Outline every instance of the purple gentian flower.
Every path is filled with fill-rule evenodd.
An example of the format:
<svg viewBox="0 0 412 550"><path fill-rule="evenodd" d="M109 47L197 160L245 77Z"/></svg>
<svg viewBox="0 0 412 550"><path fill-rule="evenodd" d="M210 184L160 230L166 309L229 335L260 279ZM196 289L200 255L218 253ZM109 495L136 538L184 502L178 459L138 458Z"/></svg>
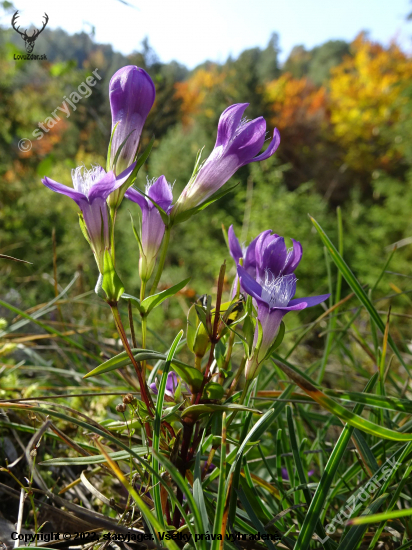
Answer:
<svg viewBox="0 0 412 550"><path fill-rule="evenodd" d="M132 163L137 150L141 134L147 117L153 105L155 98L155 87L152 80L145 70L135 66L129 65L118 70L110 80L109 93L112 117L112 132L117 123L111 146L111 167L118 148L128 136L128 138L118 158L115 171L118 173L129 167Z"/></svg>
<svg viewBox="0 0 412 550"><path fill-rule="evenodd" d="M181 382L180 378L178 376L174 371L170 371L167 376L165 392L165 396L169 397L170 399L174 401L178 400L180 396L180 392L177 391ZM149 387L155 395L158 395L158 388L156 382L152 382ZM184 385L189 393L191 392L184 383Z"/></svg>
<svg viewBox="0 0 412 550"><path fill-rule="evenodd" d="M117 174L121 173L131 165L136 154L144 124L155 100L155 87L151 78L144 70L135 66L125 66L116 72L111 79L109 86L109 95L112 117L112 133L116 126L112 140L110 155L110 167ZM127 183L110 196L109 205L112 210L116 210L120 205L127 187ZM127 137L127 139L116 161L116 166L113 165L117 151Z"/></svg>
<svg viewBox="0 0 412 550"><path fill-rule="evenodd" d="M246 363L245 373L247 380L251 380L259 373L262 362L274 341L280 326L283 316L290 311L300 310L317 305L326 300L331 295L327 294L313 297L293 299L296 289L296 279L294 272L302 258L302 248L299 242L293 240L293 248L287 250L283 237L273 234L269 231L265 231L259 235L255 245L256 272L254 276L239 264L237 269L242 289L256 300L258 312L258 318L262 327L262 341L258 353L253 353ZM255 327L254 346L256 346L258 338L258 326Z"/></svg>
<svg viewBox="0 0 412 550"><path fill-rule="evenodd" d="M133 169L134 164L116 178L112 171L106 173L104 169L99 166L95 166L89 171L83 166L78 167L72 171L73 188L68 187L49 178L45 177L42 182L45 186L58 193L63 194L73 199L80 208L87 231L88 239L94 253L99 270L103 275L104 265L104 255L105 249L110 249L110 243L108 213L106 201L108 196L125 182Z"/></svg>
<svg viewBox="0 0 412 550"><path fill-rule="evenodd" d="M165 229L165 225L156 206L148 199L153 199L167 214L170 210L173 198L172 189L164 176L160 176L155 182L146 186L146 195L150 198L147 198L133 188L129 188L125 195L126 197L140 206L142 212L141 233L140 237L141 253L139 264L139 273L142 281L147 281L150 277L154 268L157 254L161 245Z"/></svg>
<svg viewBox="0 0 412 550"><path fill-rule="evenodd" d="M228 232L228 236L229 250L232 257L236 264L240 264L240 260L243 260L242 266L253 278L256 273L256 264L255 251L256 243L259 237L257 237L246 247L242 247L239 242L234 231L233 225L230 225ZM236 295L239 277L238 279L237 273L232 288L232 298Z"/></svg>
<svg viewBox="0 0 412 550"><path fill-rule="evenodd" d="M280 136L278 130L274 130L273 138L267 149L261 154L257 156L265 141L266 131L266 122L263 117L248 121L242 118L248 103L230 105L222 114L218 124L217 139L213 151L186 186L173 209L172 214L174 218L179 214L200 205L223 186L240 167L252 162L264 160L272 156L280 144Z"/></svg>

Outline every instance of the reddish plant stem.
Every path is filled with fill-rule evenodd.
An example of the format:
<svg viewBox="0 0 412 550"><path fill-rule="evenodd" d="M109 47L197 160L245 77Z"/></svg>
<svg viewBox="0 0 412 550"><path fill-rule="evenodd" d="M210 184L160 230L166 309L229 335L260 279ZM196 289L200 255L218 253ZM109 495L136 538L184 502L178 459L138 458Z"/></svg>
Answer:
<svg viewBox="0 0 412 550"><path fill-rule="evenodd" d="M185 478L188 460L188 453L192 436L193 430L193 424L183 423L183 437L181 449L180 454L180 460L179 471L184 480ZM173 517L173 524L177 529L180 525L181 513L178 507L176 505ZM183 502L183 494L180 488L178 486L176 496L180 504L184 503Z"/></svg>
<svg viewBox="0 0 412 550"><path fill-rule="evenodd" d="M136 361L131 350L123 325L120 316L117 305L110 305L115 323L124 347L132 363L138 378L139 382L141 395L147 407L149 414L154 418L154 412L153 414L154 406L152 400L148 391L147 385L145 379L143 378L142 371L140 367Z"/></svg>
<svg viewBox="0 0 412 550"><path fill-rule="evenodd" d="M202 428L200 431L200 424L196 422L195 428L195 432L193 438L192 446L190 448L188 455L188 461L192 460L193 457L201 440L202 436L204 430Z"/></svg>
<svg viewBox="0 0 412 550"><path fill-rule="evenodd" d="M220 311L223 289L224 279L226 267L226 263L225 260L220 269L218 281L217 295L216 300L213 329L211 339L211 346L208 363L205 370L203 379L201 387L194 401L194 404L198 404L200 400L203 393L204 388L209 379L209 373L211 366L213 362L214 352L215 347L218 341L218 329L220 318Z"/></svg>

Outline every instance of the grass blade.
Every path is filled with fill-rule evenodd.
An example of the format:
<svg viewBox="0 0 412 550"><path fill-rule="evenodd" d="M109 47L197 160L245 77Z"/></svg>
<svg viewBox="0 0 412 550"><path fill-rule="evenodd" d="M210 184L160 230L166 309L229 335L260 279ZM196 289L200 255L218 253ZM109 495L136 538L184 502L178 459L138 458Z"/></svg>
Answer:
<svg viewBox="0 0 412 550"><path fill-rule="evenodd" d="M183 335L183 331L180 331L175 338L168 353L159 388L155 412L153 435L153 450L158 453L159 451L161 423L162 413L167 379L171 363L172 360L178 345ZM158 483L154 483L154 499L157 518L164 528L164 525L160 491L160 487ZM159 474L159 464L155 454L153 453L152 466L156 473Z"/></svg>
<svg viewBox="0 0 412 550"><path fill-rule="evenodd" d="M360 301L364 306L370 315L372 319L383 335L385 331L385 325L375 308L362 287L336 248L330 240L324 231L314 218L310 217L312 222L319 234L322 241L328 250L333 260L347 282ZM388 333L388 341L393 351L402 365L405 369L409 377L412 378L410 371L402 357L400 352L391 336Z"/></svg>
<svg viewBox="0 0 412 550"><path fill-rule="evenodd" d="M316 525L320 518L325 500L337 471L339 465L352 435L354 428L346 424L342 431L338 440L330 456L308 510L297 541L295 546L295 550L308 550ZM365 389L365 392L372 390L377 380L377 372L371 379ZM364 405L357 405L354 409L354 413L361 414Z"/></svg>

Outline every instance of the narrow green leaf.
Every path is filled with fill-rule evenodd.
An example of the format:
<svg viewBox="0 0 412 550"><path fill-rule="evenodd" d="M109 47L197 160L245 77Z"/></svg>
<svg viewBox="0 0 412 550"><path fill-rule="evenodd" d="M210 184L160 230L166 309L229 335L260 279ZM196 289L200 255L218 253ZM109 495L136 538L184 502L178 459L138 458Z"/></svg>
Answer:
<svg viewBox="0 0 412 550"><path fill-rule="evenodd" d="M412 433L401 433L376 424L352 412L347 410L310 383L309 383L282 362L278 361L280 368L298 385L309 395L324 408L333 414L344 420L349 424L359 429L364 432L369 433L378 437L395 441L412 441Z"/></svg>
<svg viewBox="0 0 412 550"><path fill-rule="evenodd" d="M195 368L182 362L175 358L172 361L173 368L180 377L192 387L195 391L199 391L200 388L203 381L203 375ZM130 364L130 359L126 352L124 351L113 357L100 365L85 375L84 378L100 375L126 366ZM133 348L132 351L136 361L166 361L166 356L155 351L137 348Z"/></svg>
<svg viewBox="0 0 412 550"><path fill-rule="evenodd" d="M126 300L131 300L135 305L141 314L142 311L140 307L140 299L136 297L126 293L123 293L121 297Z"/></svg>
<svg viewBox="0 0 412 550"><path fill-rule="evenodd" d="M193 497L197 506L200 511L202 522L202 533L210 532L210 528L209 519L207 513L203 489L202 486L202 474L200 465L201 455L201 450L204 444L204 433L196 456L194 470Z"/></svg>
<svg viewBox="0 0 412 550"><path fill-rule="evenodd" d="M213 533L216 534L220 533L224 538L225 534L221 529L226 499L227 492L225 488L226 472L226 413L222 413L222 440L220 448L220 473L218 485L218 491L216 499L216 512L213 527ZM221 541L213 540L211 550L219 550Z"/></svg>
<svg viewBox="0 0 412 550"><path fill-rule="evenodd" d="M200 404L198 405L191 405L185 409L182 413L182 418L189 416L196 418L203 414L207 414L215 412L222 412L245 411L249 411L253 413L261 415L261 411L240 405L234 404L226 404L222 405L212 404Z"/></svg>
<svg viewBox="0 0 412 550"><path fill-rule="evenodd" d="M200 512L193 497L192 493L187 484L187 483L178 470L165 456L160 453L156 453L154 450L154 453L159 461L165 468L171 476L174 481L179 487L186 498L191 511L192 511L195 525L195 533L201 533L202 524L202 520ZM201 545L205 550L205 545L206 541L201 541Z"/></svg>
<svg viewBox="0 0 412 550"><path fill-rule="evenodd" d="M180 331L175 338L169 351L166 360L159 388L155 412L153 435L153 450L159 453L161 422L166 384L170 366L178 345L183 335L183 331ZM160 488L159 484L154 484L154 500L157 518L164 528L164 523L162 510ZM155 472L159 474L159 464L155 455L153 455L152 462L152 466Z"/></svg>
<svg viewBox="0 0 412 550"><path fill-rule="evenodd" d="M323 473L308 510L297 541L296 543L295 550L307 550L320 517L325 501L342 458L352 435L354 428L346 424L342 431L336 444L330 456ZM371 391L376 383L378 377L377 372L368 383L364 391L366 392ZM360 414L365 405L356 405L354 409L354 413Z"/></svg>
<svg viewBox="0 0 412 550"><path fill-rule="evenodd" d="M383 335L385 331L385 325L375 308L362 287L338 251L319 224L311 217L310 219L318 232L322 241L328 250L334 262L353 291L364 306ZM390 335L388 335L388 341L393 351L402 365L405 369L409 377L412 378L411 373L395 343Z"/></svg>
<svg viewBox="0 0 412 550"><path fill-rule="evenodd" d="M338 547L338 550L353 550L357 548L358 543L362 540L366 530L368 526L364 525L358 525L351 528ZM366 516L368 520L380 507L385 501L389 495L388 493L385 493L373 501L370 505L366 507L361 517ZM404 510L403 512L407 511L412 515L412 510ZM381 516L385 514L377 514L377 516ZM396 513L400 514L400 510Z"/></svg>
<svg viewBox="0 0 412 550"><path fill-rule="evenodd" d="M190 280L190 277L181 282L161 292L146 298L140 303L140 308L143 314L147 314L156 307L160 305L163 301L172 296L176 294L186 286Z"/></svg>
<svg viewBox="0 0 412 550"><path fill-rule="evenodd" d="M97 454L99 455L74 457L60 457L46 460L38 464L41 465L56 466L69 465L77 465L86 466L90 464L98 464L106 462L106 458L101 454ZM123 451L113 452L107 454L115 461L124 460L128 460L130 456L130 453ZM132 450L143 457L147 452L147 446L133 446Z"/></svg>
<svg viewBox="0 0 412 550"><path fill-rule="evenodd" d="M198 319L194 303L192 305L189 309L187 316L187 326L186 337L187 345L190 351L193 352L195 339L198 323Z"/></svg>
<svg viewBox="0 0 412 550"><path fill-rule="evenodd" d="M260 533L267 535L267 533L263 525L257 516L253 508L250 504L243 490L239 488L238 495L240 499L242 504L246 511L255 529ZM265 541L267 546L270 550L275 550L275 547L270 539Z"/></svg>
<svg viewBox="0 0 412 550"><path fill-rule="evenodd" d="M374 455L371 450L362 434L359 430L355 429L353 433L353 437L356 442L357 447L360 454L363 460L370 470L374 473L379 469L379 466Z"/></svg>
<svg viewBox="0 0 412 550"><path fill-rule="evenodd" d="M310 506L312 499L311 493L307 486L308 482L302 464L292 416L292 410L289 405L286 408L287 423L288 425L290 442L295 464L295 465L300 483L303 487L302 488L306 503ZM330 548L332 546L328 544L328 538L322 525L318 519L315 525L315 530L320 539L322 540L326 538L326 548Z"/></svg>

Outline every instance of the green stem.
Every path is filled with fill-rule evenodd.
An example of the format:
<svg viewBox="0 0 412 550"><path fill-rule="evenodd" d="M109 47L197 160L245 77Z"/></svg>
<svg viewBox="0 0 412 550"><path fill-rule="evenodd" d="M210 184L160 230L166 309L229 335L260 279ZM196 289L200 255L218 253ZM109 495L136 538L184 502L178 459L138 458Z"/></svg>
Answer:
<svg viewBox="0 0 412 550"><path fill-rule="evenodd" d="M143 314L145 315L141 315L141 320L142 320L141 324L142 338L142 349L146 349L147 324L147 315ZM142 280L141 282L140 295L140 302L144 301L147 281ZM146 360L142 361L142 374L144 379L145 379L146 373Z"/></svg>
<svg viewBox="0 0 412 550"><path fill-rule="evenodd" d="M170 238L170 232L172 227L168 226L165 231L161 253L158 266L157 272L150 291L150 295L153 295L156 291L159 282L164 268L164 265L167 252Z"/></svg>
<svg viewBox="0 0 412 550"><path fill-rule="evenodd" d="M246 396L251 382L247 380L244 387L239 401L239 405L242 405ZM228 419L226 426L226 430L229 427L235 418L238 412L236 409Z"/></svg>

